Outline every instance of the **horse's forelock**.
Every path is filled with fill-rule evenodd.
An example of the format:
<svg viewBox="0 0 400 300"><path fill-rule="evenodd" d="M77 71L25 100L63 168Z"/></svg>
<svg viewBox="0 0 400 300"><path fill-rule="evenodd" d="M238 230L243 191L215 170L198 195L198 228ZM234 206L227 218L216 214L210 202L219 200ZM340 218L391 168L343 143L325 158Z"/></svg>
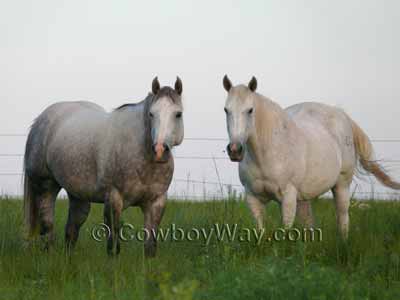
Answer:
<svg viewBox="0 0 400 300"><path fill-rule="evenodd" d="M154 96L153 101L154 102L155 102L159 99L165 97L167 97L171 99L173 103L180 104L181 102L181 97L176 90L170 87L166 86L164 87L162 87L158 93Z"/></svg>
<svg viewBox="0 0 400 300"><path fill-rule="evenodd" d="M245 100L252 92L251 91L246 85L242 84L241 84L234 87L230 90L230 94L234 95L235 96L239 99L241 100Z"/></svg>

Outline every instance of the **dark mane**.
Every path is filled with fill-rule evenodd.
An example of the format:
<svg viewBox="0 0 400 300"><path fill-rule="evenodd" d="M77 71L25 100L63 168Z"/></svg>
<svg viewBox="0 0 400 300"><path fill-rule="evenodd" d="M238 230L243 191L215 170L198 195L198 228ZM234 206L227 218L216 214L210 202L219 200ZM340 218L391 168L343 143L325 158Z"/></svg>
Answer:
<svg viewBox="0 0 400 300"><path fill-rule="evenodd" d="M153 96L152 93L149 93L144 100L140 101L141 102L131 103L127 103L123 104L120 106L114 109L114 111L116 111L131 107L134 107L142 103L142 102L147 100L148 98Z"/></svg>
<svg viewBox="0 0 400 300"><path fill-rule="evenodd" d="M180 97L178 93L172 88L167 86L161 88L155 97L152 96L155 96L151 93L150 92L146 98L146 99L151 96L153 97L154 102L163 97L167 97L171 99L174 103L178 103L180 101ZM114 109L114 111L116 111L121 110L125 108L134 107L141 103L142 102L137 102L139 103L126 103Z"/></svg>
<svg viewBox="0 0 400 300"><path fill-rule="evenodd" d="M139 103L127 103L125 104L124 104L114 109L114 111L120 110L128 107L133 107L137 105Z"/></svg>

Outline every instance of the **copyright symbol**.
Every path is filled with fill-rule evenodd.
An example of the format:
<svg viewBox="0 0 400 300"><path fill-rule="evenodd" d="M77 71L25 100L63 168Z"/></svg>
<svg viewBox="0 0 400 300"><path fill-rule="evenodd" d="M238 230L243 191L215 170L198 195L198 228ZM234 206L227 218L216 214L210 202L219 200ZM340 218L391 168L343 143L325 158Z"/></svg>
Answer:
<svg viewBox="0 0 400 300"><path fill-rule="evenodd" d="M110 237L111 233L109 226L104 223L101 223L96 225L92 228L91 233L92 238L96 241L101 242L108 239Z"/></svg>

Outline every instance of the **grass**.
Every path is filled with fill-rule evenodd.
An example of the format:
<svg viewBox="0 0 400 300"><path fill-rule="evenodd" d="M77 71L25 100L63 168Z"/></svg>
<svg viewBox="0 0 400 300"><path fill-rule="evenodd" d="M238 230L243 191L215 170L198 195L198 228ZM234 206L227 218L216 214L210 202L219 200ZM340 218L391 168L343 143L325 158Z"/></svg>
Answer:
<svg viewBox="0 0 400 300"><path fill-rule="evenodd" d="M63 245L63 228L66 223L68 201L58 201L56 207L56 227L57 239L55 247L49 252L41 251L40 244L27 247L23 238L22 201L2 199L0 203L0 299L219 299L400 299L400 203L372 201L364 208L354 204L350 211L351 228L348 244L341 243L336 234L334 205L328 200L316 200L313 205L317 226L322 229L322 241L307 242L271 241L264 240L258 245L254 242L227 241L221 242L214 238L207 246L203 240L191 241L160 241L157 258L144 261L142 243L135 241L123 243L121 253L118 257L107 257L104 242L95 242L90 235L91 228L102 221L102 205L93 205L89 218L82 228L77 247L71 256L65 255ZM216 223L238 224L238 229L253 228L253 220L245 204L241 201L185 202L169 201L162 223L162 228L168 228L172 223L189 231L192 227L209 229ZM278 206L273 204L267 207L267 235L272 235L272 230L280 227ZM124 211L123 220L141 228L143 216L137 207Z"/></svg>

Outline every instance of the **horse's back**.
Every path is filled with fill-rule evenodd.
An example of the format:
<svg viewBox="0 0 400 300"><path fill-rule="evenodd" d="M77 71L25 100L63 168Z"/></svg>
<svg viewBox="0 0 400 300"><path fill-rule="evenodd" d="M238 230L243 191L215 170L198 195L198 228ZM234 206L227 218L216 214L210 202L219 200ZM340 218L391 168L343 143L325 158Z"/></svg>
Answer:
<svg viewBox="0 0 400 300"><path fill-rule="evenodd" d="M55 104L54 114L49 117L55 120L52 125L53 137L57 137L61 139L77 138L78 139L88 139L108 118L108 113L101 107L95 103L79 101L81 102L64 102Z"/></svg>
<svg viewBox="0 0 400 300"><path fill-rule="evenodd" d="M340 109L333 106L321 103L315 102L303 102L287 107L285 110L296 123L301 123L305 121L311 120L319 122L322 124L327 124L330 122L334 121L339 118L346 117L345 113Z"/></svg>
<svg viewBox="0 0 400 300"><path fill-rule="evenodd" d="M351 121L343 110L326 104L311 102L306 102L287 107L286 111L297 126L304 133L304 137L307 139L308 149L307 162L308 166L306 180L304 184L308 189L313 186L317 187L320 180L320 185L330 189L332 184L336 182L341 174L349 178L352 177L355 166L355 154Z"/></svg>
<svg viewBox="0 0 400 300"><path fill-rule="evenodd" d="M46 140L46 145L55 134L56 134L58 129L63 127L65 123L70 122L72 118L72 122L85 123L96 118L99 119L99 116L105 116L106 114L105 110L97 104L84 101L77 101L75 102L59 102L49 106L36 118L31 128L28 139L33 139L37 141L42 140L40 141ZM79 121L84 115L93 117L88 119Z"/></svg>
<svg viewBox="0 0 400 300"><path fill-rule="evenodd" d="M291 118L296 124L299 127L311 134L313 132L319 132L322 136L332 137L335 141L341 145L346 143L348 138L352 138L352 129L351 122L344 111L335 107L321 103L311 102L306 102L302 103L296 104L285 109Z"/></svg>
<svg viewBox="0 0 400 300"><path fill-rule="evenodd" d="M59 102L51 105L46 108L35 120L30 131L30 135L36 135L47 134L46 138L48 138L57 131L57 129L70 119L76 119L76 116L84 112L91 114L104 114L106 113L103 108L98 105L94 103L83 101L78 101L74 102Z"/></svg>
<svg viewBox="0 0 400 300"><path fill-rule="evenodd" d="M57 175L53 172L60 170L59 166L77 167L80 163L82 167L83 159L91 160L90 166L95 165L93 154L94 149L93 144L97 133L107 116L107 114L104 109L96 104L89 102L80 101L78 102L62 102L56 103L46 108L35 120L28 136L25 153L25 168L29 176L34 177L49 178L53 179ZM56 163L58 166L54 167Z"/></svg>
<svg viewBox="0 0 400 300"><path fill-rule="evenodd" d="M105 110L100 106L94 103L85 101L75 101L71 102L58 102L51 105L46 108L39 116L34 123L36 123L41 120L46 119L46 120L50 126L53 126L64 121L69 118L82 111L86 111L101 112L105 113Z"/></svg>

